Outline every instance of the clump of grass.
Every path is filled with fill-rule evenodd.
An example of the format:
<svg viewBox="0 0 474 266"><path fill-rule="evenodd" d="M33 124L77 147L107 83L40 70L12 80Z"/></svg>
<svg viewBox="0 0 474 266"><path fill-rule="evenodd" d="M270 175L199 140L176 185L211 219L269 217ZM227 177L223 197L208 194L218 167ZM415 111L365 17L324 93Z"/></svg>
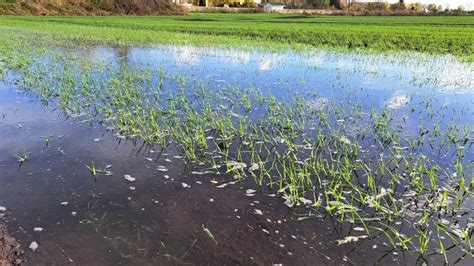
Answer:
<svg viewBox="0 0 474 266"><path fill-rule="evenodd" d="M15 155L15 157L19 163L19 169L25 162L29 161L31 154L32 153L26 150L25 150L20 154Z"/></svg>

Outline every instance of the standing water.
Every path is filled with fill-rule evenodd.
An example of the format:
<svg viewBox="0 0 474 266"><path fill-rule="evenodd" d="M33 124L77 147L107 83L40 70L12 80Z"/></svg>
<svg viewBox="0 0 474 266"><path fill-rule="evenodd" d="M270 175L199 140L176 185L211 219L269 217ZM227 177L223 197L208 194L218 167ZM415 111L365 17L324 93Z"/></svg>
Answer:
<svg viewBox="0 0 474 266"><path fill-rule="evenodd" d="M472 196L474 110L474 64L451 57L419 54L377 54L341 53L322 50L303 52L273 52L175 46L117 48L101 46L81 50L51 49L22 74L11 70L0 87L0 203L9 232L24 247L27 263L42 264L186 264L343 264L443 262L445 256L450 261L472 266L472 240L474 203ZM344 181L343 172L349 164L355 169L347 174L361 176L357 181ZM67 54L79 62L71 66L55 56ZM345 166L336 164L337 172L326 171L333 161L346 162ZM458 204L455 214L447 213L446 205ZM93 86L95 92L104 92L104 97L91 94ZM232 125L237 129L229 134L224 131ZM153 110L168 118L160 121ZM308 168L319 174L308 174ZM364 172L367 167L378 170ZM403 216L396 211L403 207ZM441 241L446 251L440 250Z"/></svg>

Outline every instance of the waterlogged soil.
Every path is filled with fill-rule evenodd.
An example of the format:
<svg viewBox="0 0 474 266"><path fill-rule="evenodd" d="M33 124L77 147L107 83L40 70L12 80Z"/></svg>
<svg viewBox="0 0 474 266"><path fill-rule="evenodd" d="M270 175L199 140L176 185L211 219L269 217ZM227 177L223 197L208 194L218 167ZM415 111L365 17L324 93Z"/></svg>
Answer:
<svg viewBox="0 0 474 266"><path fill-rule="evenodd" d="M80 119L67 119L50 108L34 102L27 96L2 87L0 112L5 115L0 133L2 141L0 157L1 179L0 195L2 204L8 207L6 219L12 233L22 245L27 263L64 265L69 263L98 265L172 263L217 264L268 264L273 263L302 264L348 262L363 262L360 256L352 256L357 246L357 255L364 250L360 245L351 245L337 249L335 241L343 236L335 224L311 219L299 221L297 213L290 213L282 200L267 191L260 191L253 197L245 196L246 190L256 186L250 181L239 182L219 189L210 183L212 176L197 176L192 174L193 169L182 162L172 150L167 150L165 155L152 150L142 151L132 142L119 142L100 127L81 123ZM93 163L99 169L105 169L108 164L112 174L93 177L85 166ZM31 152L30 159L20 166L14 155L27 148ZM36 241L40 247L34 252L27 248L32 241ZM136 182L128 182L123 177L127 173L136 178ZM215 238L216 243L203 231L203 227L209 229ZM51 136L50 144L46 147L43 136ZM156 170L158 165L165 166L168 171L164 172ZM219 180L221 184L233 181L231 176L229 180ZM35 232L34 228L43 228L42 232ZM384 252L378 252L380 258Z"/></svg>
<svg viewBox="0 0 474 266"><path fill-rule="evenodd" d="M13 265L19 265L22 263L21 256L22 251L18 242L12 237L8 233L6 227L2 218L0 218L0 266Z"/></svg>
<svg viewBox="0 0 474 266"><path fill-rule="evenodd" d="M0 206L6 206L5 220L11 235L17 239L24 251L22 258L28 264L80 265L157 264L270 264L309 265L332 264L414 264L418 258L412 253L394 252L382 234L357 242L341 245L336 242L348 235L364 235L323 215L307 218L309 209L304 207L289 209L274 190L258 188L251 179L234 180L232 175L196 174L192 172L201 171L198 165L186 164L173 146L162 152L158 146L145 146L140 142L116 138L112 132L81 117L67 117L52 106L46 106L27 93L16 91L11 84L3 83L0 87ZM394 58L376 58L319 53L308 56L251 52L208 50L190 47L172 48L168 47L120 49L93 46L90 50L74 51L81 56L135 66L163 67L167 71L189 75L216 88L231 84L269 88L268 92L282 98L287 96L282 88L290 86L295 90L317 90L319 97L344 100L353 97L364 103L363 108L367 110L389 105L402 111L423 97L437 98L440 105L465 107L463 115L447 113L443 120L474 123L472 105L474 100L473 67L449 58L434 58L422 67L410 61L398 61ZM428 256L429 263L442 264L442 256ZM462 265L472 265L472 258L466 257L456 262ZM454 250L449 259L454 262L463 254ZM18 157L28 152L28 161L20 163ZM101 171L94 177L88 168L93 166ZM40 246L34 251L28 247L33 240ZM248 188L257 190L254 196L246 196ZM133 183L124 179L125 174L136 178ZM445 67L432 66L433 62L445 62ZM468 201L467 209L474 210L473 201ZM411 126L416 131L417 123Z"/></svg>

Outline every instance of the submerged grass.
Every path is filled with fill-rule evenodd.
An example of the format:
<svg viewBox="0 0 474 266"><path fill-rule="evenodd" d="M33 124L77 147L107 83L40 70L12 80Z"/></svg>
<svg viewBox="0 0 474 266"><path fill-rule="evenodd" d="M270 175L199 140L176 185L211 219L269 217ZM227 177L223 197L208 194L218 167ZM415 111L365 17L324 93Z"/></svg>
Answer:
<svg viewBox="0 0 474 266"><path fill-rule="evenodd" d="M473 227L469 220L472 211L465 203L473 199L472 147L474 143L474 131L469 124L461 124L453 118L447 125L438 123L439 113L427 107L416 111L420 121L417 134L410 134L403 117L397 117L389 107L364 112L359 104L344 104L324 101L313 94L305 95L289 91L285 99L280 99L257 88L242 88L230 86L216 90L182 75L173 75L162 70L146 67L139 69L128 66L93 62L66 54L59 55L31 47L12 37L0 39L0 61L11 74L10 80L16 88L33 94L45 104L57 106L65 115L105 125L119 139L132 140L145 145L157 145L164 151L170 146L176 147L196 174L204 174L222 178L231 177L235 183L250 176L257 184L279 192L288 207L306 206L314 214L326 215L337 220L340 225L359 229L337 243L342 244L369 239L368 235L384 234L394 250L417 252L422 260L430 252L438 252L443 256L454 247L462 251L463 257L473 257L472 235ZM95 178L100 172L93 163L88 167ZM212 241L216 242L211 232L203 226L203 231ZM420 102L426 107L432 106L432 99ZM446 160L439 160L436 155L449 155Z"/></svg>

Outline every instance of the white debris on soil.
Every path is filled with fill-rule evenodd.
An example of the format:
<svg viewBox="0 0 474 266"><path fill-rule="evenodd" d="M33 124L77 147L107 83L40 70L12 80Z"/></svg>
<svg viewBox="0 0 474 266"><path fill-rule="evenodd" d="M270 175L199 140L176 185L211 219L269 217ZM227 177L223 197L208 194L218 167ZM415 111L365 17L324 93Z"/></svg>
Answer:
<svg viewBox="0 0 474 266"><path fill-rule="evenodd" d="M37 249L38 249L39 246L37 242L35 241L33 241L29 246L29 250L30 248L33 252Z"/></svg>
<svg viewBox="0 0 474 266"><path fill-rule="evenodd" d="M124 174L124 179L127 181L131 182L135 182L136 180L136 178L131 176L131 175L126 174L125 176Z"/></svg>
<svg viewBox="0 0 474 266"><path fill-rule="evenodd" d="M130 185L129 190L134 191L136 190L136 187L131 186Z"/></svg>
<svg viewBox="0 0 474 266"><path fill-rule="evenodd" d="M230 161L228 162L227 163L227 168L229 169L228 172L235 170L241 170L247 167L248 166L244 163L235 161Z"/></svg>
<svg viewBox="0 0 474 266"><path fill-rule="evenodd" d="M218 188L223 188L227 186L228 184L229 183L224 183L215 187Z"/></svg>
<svg viewBox="0 0 474 266"><path fill-rule="evenodd" d="M36 227L32 230L35 232L42 232L43 230L43 228L41 227Z"/></svg>
<svg viewBox="0 0 474 266"><path fill-rule="evenodd" d="M245 194L247 197L251 197L255 196L256 190L251 189L247 189Z"/></svg>
<svg viewBox="0 0 474 266"><path fill-rule="evenodd" d="M258 215L263 215L263 212L261 210L257 209L256 208L254 213Z"/></svg>
<svg viewBox="0 0 474 266"><path fill-rule="evenodd" d="M247 189L246 192L246 194L255 194L256 192L256 190L252 189Z"/></svg>
<svg viewBox="0 0 474 266"><path fill-rule="evenodd" d="M368 237L367 235L363 235L361 236L348 236L343 239L339 240L337 240L336 239L338 247L340 245L349 243L353 242L357 242L358 240L363 239Z"/></svg>
<svg viewBox="0 0 474 266"><path fill-rule="evenodd" d="M290 197L283 197L285 200L284 204L288 207L291 208L295 206L295 204L291 201Z"/></svg>
<svg viewBox="0 0 474 266"><path fill-rule="evenodd" d="M170 170L164 166L159 166L158 165L157 170L161 172L166 172Z"/></svg>
<svg viewBox="0 0 474 266"><path fill-rule="evenodd" d="M307 205L311 205L312 203L312 201L303 197L300 197L299 199L301 203Z"/></svg>
<svg viewBox="0 0 474 266"><path fill-rule="evenodd" d="M66 201L62 202L61 203L62 206L67 206L69 203Z"/></svg>
<svg viewBox="0 0 474 266"><path fill-rule="evenodd" d="M255 163L252 163L251 168L250 166L249 171L255 171L259 169L259 164Z"/></svg>
<svg viewBox="0 0 474 266"><path fill-rule="evenodd" d="M183 182L182 184L181 182L181 184L183 188L186 188L191 187L189 185Z"/></svg>
<svg viewBox="0 0 474 266"><path fill-rule="evenodd" d="M0 212L6 212L6 207L0 206Z"/></svg>

